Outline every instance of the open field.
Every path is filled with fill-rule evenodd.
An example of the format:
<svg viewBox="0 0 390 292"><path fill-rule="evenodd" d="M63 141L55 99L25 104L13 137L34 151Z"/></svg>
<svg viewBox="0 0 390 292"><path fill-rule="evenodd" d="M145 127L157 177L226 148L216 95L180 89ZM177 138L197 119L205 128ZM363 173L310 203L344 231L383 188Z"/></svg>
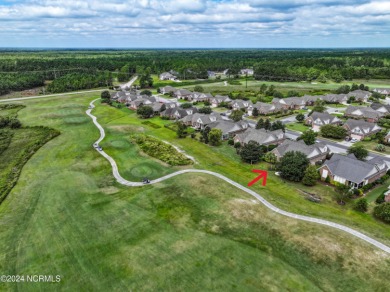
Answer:
<svg viewBox="0 0 390 292"><path fill-rule="evenodd" d="M304 291L339 290L350 291L389 290L388 284L390 259L388 255L363 242L338 231L313 224L295 221L273 213L247 195L210 176L188 174L176 177L162 183L141 188L127 188L117 184L112 178L110 166L91 146L100 134L84 112L89 102L96 98L97 94L85 94L72 97L25 101L27 107L18 113L22 123L30 125L47 125L61 131L61 135L43 146L25 165L18 183L0 207L0 240L3 244L0 253L0 271L4 274L59 274L63 278L60 284L31 283L5 284L1 289L30 291L43 290L50 286L62 291L87 290L99 291L114 290L187 290L194 291L217 290L285 290ZM130 134L143 133L172 142L197 159L198 163L192 167L214 170L245 184L252 178L251 166L241 164L233 148L226 145L214 149L190 138L176 139L173 131L163 127L167 121L154 118L149 121L162 127L158 128L144 124L130 111L97 104L94 112L108 133L102 144L104 150L116 159L122 176L135 180L146 175L153 178L178 170L146 156L140 157L136 148L129 145ZM371 216L352 211L348 205L343 207L334 204L331 188L321 185L311 188L283 181L271 173L266 187L255 186L264 197L283 209L337 221L358 229L389 244L390 232L388 226L374 220ZM323 200L322 204L309 203L296 188L321 193ZM263 168L266 164L260 164L252 167ZM139 166L136 171L131 171L135 165Z"/></svg>
<svg viewBox="0 0 390 292"><path fill-rule="evenodd" d="M321 83L299 82L279 82L269 81L253 80L248 80L246 85L245 79L240 78L241 85L229 85L225 86L223 81L216 83L206 84L202 84L206 92L219 92L242 91L259 91L262 84L266 84L267 86L274 85L275 89L285 94L286 93L291 90L297 91L302 94L308 94L323 93L329 92L338 88L343 85L352 85L353 82L358 84L363 83L371 88L380 87L390 87L390 80L368 80L370 81L363 80L345 81L338 83L333 82ZM194 86L187 85L182 87L192 90Z"/></svg>

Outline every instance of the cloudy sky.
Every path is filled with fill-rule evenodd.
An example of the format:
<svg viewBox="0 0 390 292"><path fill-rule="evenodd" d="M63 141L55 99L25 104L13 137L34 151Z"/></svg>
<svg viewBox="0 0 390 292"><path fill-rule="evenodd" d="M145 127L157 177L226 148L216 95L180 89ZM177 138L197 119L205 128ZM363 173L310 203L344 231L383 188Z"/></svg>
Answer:
<svg viewBox="0 0 390 292"><path fill-rule="evenodd" d="M232 0L130 0L126 1L90 0L0 0L0 47L87 47L138 48L186 48L190 47L203 48L228 48L323 47L390 47L390 0L375 0L371 1L359 0Z"/></svg>

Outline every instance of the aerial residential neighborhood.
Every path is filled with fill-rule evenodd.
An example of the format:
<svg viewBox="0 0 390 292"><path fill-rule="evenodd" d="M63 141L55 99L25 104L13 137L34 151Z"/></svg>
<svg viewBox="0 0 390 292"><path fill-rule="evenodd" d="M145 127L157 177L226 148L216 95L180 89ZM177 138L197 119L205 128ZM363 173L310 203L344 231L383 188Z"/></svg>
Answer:
<svg viewBox="0 0 390 292"><path fill-rule="evenodd" d="M390 7L387 0L342 1L192 0L115 1L107 0L80 1L0 0L1 45L0 54L0 291L265 291L388 292L390 288Z"/></svg>

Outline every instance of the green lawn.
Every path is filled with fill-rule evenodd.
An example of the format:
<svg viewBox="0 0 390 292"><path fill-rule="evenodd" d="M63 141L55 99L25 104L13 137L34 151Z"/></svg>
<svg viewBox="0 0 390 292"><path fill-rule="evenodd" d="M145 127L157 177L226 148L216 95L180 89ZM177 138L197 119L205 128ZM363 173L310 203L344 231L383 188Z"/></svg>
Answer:
<svg viewBox="0 0 390 292"><path fill-rule="evenodd" d="M89 102L98 96L93 94L83 94L73 97L25 101L26 108L19 112L20 118L25 125L47 125L61 131L61 135L46 144L34 154L24 167L18 183L0 207L0 243L0 271L4 274L40 274L61 275L62 279L60 284L34 283L2 284L1 291L34 291L52 288L65 291L181 290L194 291L216 290L265 291L272 290L311 291L387 291L390 274L388 255L361 241L336 230L283 217L269 210L246 194L211 176L189 174L178 176L159 184L136 188L123 187L114 181L109 164L91 145L99 136L99 132L84 112ZM197 162L193 167L217 171L245 185L253 178L252 168L266 168L266 163L253 166L241 164L233 148L224 143L221 147L213 148L191 138L177 139L174 132L162 126L169 122L155 118L150 121L163 127L158 128L143 124L132 111L97 104L93 112L107 131L107 135L102 144L103 148L117 160L120 172L125 178L137 180L143 172L154 178L176 170L140 153L129 144L129 136L134 133L144 133L171 142L196 158ZM389 245L390 232L388 226L375 220L369 215L352 211L350 206L338 206L332 199L333 189L319 184L312 188L282 181L270 172L266 188L256 185L255 189L274 204L286 210L338 221L376 237ZM297 189L321 193L322 202L317 204L306 201ZM136 171L130 171L138 164Z"/></svg>
<svg viewBox="0 0 390 292"><path fill-rule="evenodd" d="M312 128L305 125L306 124L295 122L297 123L290 123L286 124L286 128L292 130L296 131L303 132L309 129L311 129Z"/></svg>

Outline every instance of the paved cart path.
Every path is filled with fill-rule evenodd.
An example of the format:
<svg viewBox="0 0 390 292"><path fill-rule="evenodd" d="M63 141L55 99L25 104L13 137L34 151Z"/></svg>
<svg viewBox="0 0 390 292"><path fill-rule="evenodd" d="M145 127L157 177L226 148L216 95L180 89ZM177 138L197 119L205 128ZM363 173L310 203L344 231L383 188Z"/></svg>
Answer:
<svg viewBox="0 0 390 292"><path fill-rule="evenodd" d="M150 181L150 184L154 184L171 178L175 176L187 173L201 173L214 176L226 182L251 195L263 204L268 208L277 213L295 219L319 224L338 229L357 237L365 241L390 254L390 247L389 247L374 239L360 232L346 226L322 219L301 215L285 211L273 205L256 192L218 173L206 170L186 169ZM112 167L113 175L120 184L132 187L138 187L146 185L141 182L132 182L125 179L120 175L117 164L113 158L103 151L96 150L109 161ZM94 107L94 103L97 99L90 103L91 108L86 111L87 115L91 117L94 123L100 132L100 138L95 142L99 144L105 138L105 132L102 126L98 122L96 117L91 113Z"/></svg>

